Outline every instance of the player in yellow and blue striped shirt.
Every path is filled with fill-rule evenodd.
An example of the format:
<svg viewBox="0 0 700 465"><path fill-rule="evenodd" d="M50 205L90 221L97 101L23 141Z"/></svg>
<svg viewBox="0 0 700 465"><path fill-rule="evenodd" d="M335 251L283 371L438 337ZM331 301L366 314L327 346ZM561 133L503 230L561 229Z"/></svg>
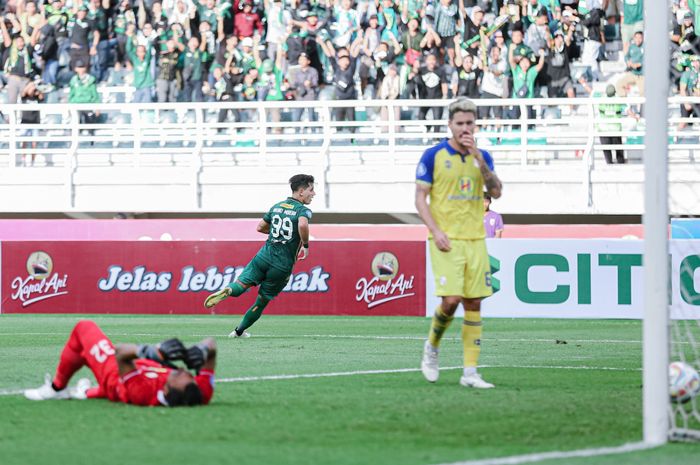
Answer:
<svg viewBox="0 0 700 465"><path fill-rule="evenodd" d="M483 223L483 193L485 189L493 198L500 198L502 185L494 170L493 159L487 151L477 149L474 137L477 109L469 99L459 98L449 106L449 127L452 137L425 151L417 167L416 180L416 209L429 230L429 247L437 294L442 300L433 317L429 337L425 344L421 368L426 380L436 382L439 376L438 347L443 334L450 324L457 307L462 303L465 313L462 329L462 338L464 349L464 371L459 383L464 386L478 388L493 388L493 384L484 381L476 371L480 350L482 327L480 308L482 299L492 294L490 270Z"/></svg>

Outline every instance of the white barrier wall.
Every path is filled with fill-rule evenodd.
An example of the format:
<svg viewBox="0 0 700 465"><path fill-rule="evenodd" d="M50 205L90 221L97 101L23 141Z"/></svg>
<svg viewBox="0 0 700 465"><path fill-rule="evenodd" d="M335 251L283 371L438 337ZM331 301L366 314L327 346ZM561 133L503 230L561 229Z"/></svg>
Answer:
<svg viewBox="0 0 700 465"><path fill-rule="evenodd" d="M143 104L18 104L1 106L8 124L0 124L0 212L106 212L257 212L268 208L293 174L301 172L315 175L317 195L313 207L315 212L414 214L415 168L424 150L449 135L445 120L438 121L438 133L430 132L433 125L417 118L421 107L445 106L446 100L402 100L161 103ZM509 190L495 205L501 214L643 214L643 168L641 162L645 122L625 116L620 132L601 131L599 104L641 105L643 99L579 98L575 99L476 99L477 106L520 106L521 119L478 120L477 144L492 153L500 177ZM672 116L669 122L669 208L672 214L699 216L700 163L696 163L700 125L692 123L680 132L678 118ZM255 115L254 121L217 121L218 110L245 110ZM604 164L603 149L623 148L630 163L623 166ZM21 122L22 111L39 111L42 123L31 132ZM336 107L355 107L357 121L335 121L331 116ZM295 121L291 110L314 106L318 121ZM700 104L700 97L673 97L668 101L673 115L682 103ZM80 124L79 112L100 110L101 123ZM600 136L620 136L620 146L602 145ZM528 121L529 109L535 109L539 116Z"/></svg>
<svg viewBox="0 0 700 465"><path fill-rule="evenodd" d="M642 258L643 242L639 240L543 240L489 239L487 243L493 272L491 278L496 292L482 303L483 316L489 317L601 318L642 318L643 312L642 289L643 281ZM700 319L700 240L673 240L671 244L672 276L672 318ZM434 294L435 284L428 250L426 246L427 306L426 316L431 316L440 301ZM464 314L460 306L458 315Z"/></svg>

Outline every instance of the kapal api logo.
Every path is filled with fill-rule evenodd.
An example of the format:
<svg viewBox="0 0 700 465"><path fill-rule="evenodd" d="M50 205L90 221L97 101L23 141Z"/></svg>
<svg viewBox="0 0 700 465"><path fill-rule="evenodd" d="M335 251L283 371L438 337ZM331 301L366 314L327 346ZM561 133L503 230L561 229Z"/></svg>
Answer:
<svg viewBox="0 0 700 465"><path fill-rule="evenodd" d="M369 309L388 302L399 299L414 296L416 292L412 292L414 285L414 276L407 277L403 273L399 274L399 262L397 258L393 253L385 251L376 254L371 263L372 278L363 277L358 280L355 287L358 292L355 299L359 302L366 302L368 310Z"/></svg>
<svg viewBox="0 0 700 465"><path fill-rule="evenodd" d="M67 283L68 275L59 276L59 273L53 273L53 260L49 254L43 251L37 251L30 254L26 263L26 268L28 276L24 277L20 276L14 278L11 285L12 290L11 299L22 301L22 307L26 307L37 302L67 294Z"/></svg>

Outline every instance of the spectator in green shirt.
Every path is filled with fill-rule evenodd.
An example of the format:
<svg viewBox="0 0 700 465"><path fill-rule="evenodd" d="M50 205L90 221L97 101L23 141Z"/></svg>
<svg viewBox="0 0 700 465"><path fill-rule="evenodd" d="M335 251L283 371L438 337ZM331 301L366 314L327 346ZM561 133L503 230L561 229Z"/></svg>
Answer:
<svg viewBox="0 0 700 465"><path fill-rule="evenodd" d="M644 39L643 32L637 31L634 35L626 56L626 61L628 70L618 81L616 86L617 94L621 97L627 96L628 90L632 85L636 85L638 89L639 95L644 95L644 82L643 67L644 49L643 45Z"/></svg>
<svg viewBox="0 0 700 465"><path fill-rule="evenodd" d="M539 59L536 65L533 66L535 56L531 49L523 44L509 50L509 62L513 79L513 86L512 97L516 99L523 99L534 98L534 89L535 81L539 73L543 69L545 62L545 51L540 49ZM509 108L507 117L511 119L516 119L520 118L520 109L519 105L515 105ZM535 112L533 106L528 106L528 119L535 119Z"/></svg>
<svg viewBox="0 0 700 465"><path fill-rule="evenodd" d="M287 87L282 70L282 64L283 54L279 53L276 56L276 63L269 59L261 60L257 46L253 51L258 71L258 78L256 83L258 100L271 101L279 101L284 100ZM269 117L272 122L277 123L280 121L280 109L273 108L268 110ZM275 128L274 132L278 133L282 132L281 128Z"/></svg>
<svg viewBox="0 0 700 465"><path fill-rule="evenodd" d="M80 104L91 103L99 103L101 99L97 91L96 84L96 78L87 72L87 64L80 59L76 61L74 69L76 74L71 79L69 84L70 90L68 98L68 103L76 103ZM99 116L99 112L95 111L78 111L80 124L95 124ZM94 130L89 130L90 135L94 135Z"/></svg>
<svg viewBox="0 0 700 465"><path fill-rule="evenodd" d="M127 57L126 52L126 43L128 39L126 31L130 25L136 26L136 17L129 0L121 0L121 2L116 6L112 12L112 21L113 31L116 36L116 46L115 50L116 54L114 66L118 72L126 61Z"/></svg>
<svg viewBox="0 0 700 465"><path fill-rule="evenodd" d="M700 0L688 0L688 8L692 14L694 18L696 18L700 17Z"/></svg>
<svg viewBox="0 0 700 465"><path fill-rule="evenodd" d="M75 74L71 79L69 84L70 90L68 100L69 103L100 103L100 98L96 86L96 78L93 76L87 73L87 66L85 62L80 60L75 63Z"/></svg>
<svg viewBox="0 0 700 465"><path fill-rule="evenodd" d="M625 105L617 103L602 103L597 106L598 112L598 118L597 129L600 133L599 137L602 145L608 146L612 145L621 147L615 150L615 159L618 164L624 164L626 162L622 148L623 142L622 138L619 134L622 130L622 119L625 115L630 113L630 111L625 112ZM605 96L613 99L616 95L616 90L614 85L610 84L606 87ZM607 164L613 164L612 150L608 149L603 149L604 156ZM592 97L602 97L601 93L594 93Z"/></svg>
<svg viewBox="0 0 700 465"><path fill-rule="evenodd" d="M679 95L684 96L696 96L700 95L699 81L700 71L700 57L696 56L692 56L691 61L691 65L685 69L681 76L680 81ZM681 115L683 118L687 118L691 117L695 118L700 117L700 104L682 103L680 107ZM679 125L679 130L684 129L688 123L682 121Z"/></svg>
<svg viewBox="0 0 700 465"><path fill-rule="evenodd" d="M634 33L639 31L643 31L644 27L644 0L622 0L623 6L623 19L621 27L621 35L623 43L623 54L627 55L630 43L633 39Z"/></svg>
<svg viewBox="0 0 700 465"><path fill-rule="evenodd" d="M207 61L206 42L200 43L198 38L193 36L189 39L187 48L182 55L182 68L183 90L182 100L186 102L200 102L204 100L202 88L205 67L204 63Z"/></svg>
<svg viewBox="0 0 700 465"><path fill-rule="evenodd" d="M133 67L133 85L135 89L132 102L143 103L149 103L153 101L154 85L153 75L151 71L151 46L147 47L143 45L135 46L136 40L133 31L129 28L127 31L128 39L126 45L126 50Z"/></svg>

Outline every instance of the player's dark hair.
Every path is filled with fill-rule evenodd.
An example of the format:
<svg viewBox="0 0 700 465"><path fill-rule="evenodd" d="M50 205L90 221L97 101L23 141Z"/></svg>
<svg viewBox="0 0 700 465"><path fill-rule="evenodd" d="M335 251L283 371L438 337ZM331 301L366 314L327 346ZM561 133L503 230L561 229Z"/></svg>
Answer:
<svg viewBox="0 0 700 465"><path fill-rule="evenodd" d="M314 177L310 175L302 174L293 175L289 180L290 185L292 192L295 192L301 188L303 189L307 188L314 183Z"/></svg>
<svg viewBox="0 0 700 465"><path fill-rule="evenodd" d="M192 406L201 405L203 402L203 397L199 388L195 382L191 382L186 386L184 390L181 390L170 388L168 392L165 396L166 401L168 402L168 406L172 407L185 406Z"/></svg>

